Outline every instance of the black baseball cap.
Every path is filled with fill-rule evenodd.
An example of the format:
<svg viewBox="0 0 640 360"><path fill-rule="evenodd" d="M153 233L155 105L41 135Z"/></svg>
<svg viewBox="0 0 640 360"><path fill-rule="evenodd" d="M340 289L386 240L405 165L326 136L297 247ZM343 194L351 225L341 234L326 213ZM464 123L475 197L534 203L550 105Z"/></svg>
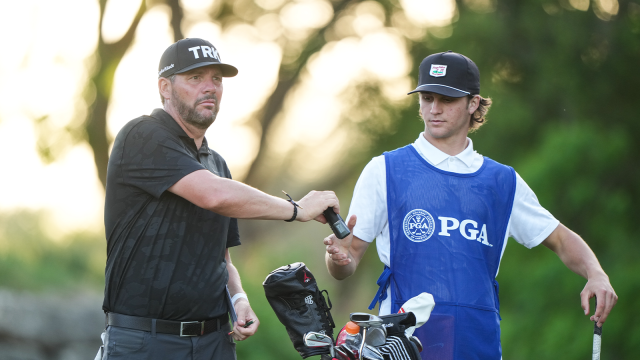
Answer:
<svg viewBox="0 0 640 360"><path fill-rule="evenodd" d="M216 48L208 41L198 38L186 38L176 42L168 47L163 54L160 60L158 71L158 77L168 77L172 75L182 73L199 67L211 65L217 65L221 68L223 77L232 77L237 75L238 69L231 65L222 63L220 56Z"/></svg>
<svg viewBox="0 0 640 360"><path fill-rule="evenodd" d="M479 69L473 61L464 55L450 51L430 55L423 60L419 68L419 83L415 90L408 93L409 94L417 92L431 92L451 97L463 97L469 95L477 95L480 91L480 78Z"/></svg>

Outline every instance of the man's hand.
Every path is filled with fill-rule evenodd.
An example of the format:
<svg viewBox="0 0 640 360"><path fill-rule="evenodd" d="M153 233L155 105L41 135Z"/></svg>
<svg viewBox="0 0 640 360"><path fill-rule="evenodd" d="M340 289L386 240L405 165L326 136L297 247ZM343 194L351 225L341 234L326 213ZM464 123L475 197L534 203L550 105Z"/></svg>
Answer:
<svg viewBox="0 0 640 360"><path fill-rule="evenodd" d="M258 328L260 322L255 314L252 309L248 301L244 298L240 298L235 302L234 307L236 311L238 320L233 325L233 331L232 335L235 341L242 341L255 334ZM254 322L246 328L244 326L251 320Z"/></svg>
<svg viewBox="0 0 640 360"><path fill-rule="evenodd" d="M326 251L331 262L336 265L341 266L348 265L352 261L350 257L350 250L353 239L353 229L356 225L357 217L353 215L348 219L347 226L349 228L350 234L342 239L338 239L333 233L322 241L326 246Z"/></svg>
<svg viewBox="0 0 640 360"><path fill-rule="evenodd" d="M590 311L590 306L589 299L595 295L597 299L597 305L594 313L590 318L591 321L597 321L597 326L601 327L606 320L614 305L617 303L618 297L612 287L606 274L602 273L589 279L580 295L581 299L581 304L584 311L585 315L589 315Z"/></svg>
<svg viewBox="0 0 640 360"><path fill-rule="evenodd" d="M305 222L314 219L324 224L327 222L325 218L322 214L328 207L333 207L335 212L339 214L339 200L333 191L310 191L307 195L297 202L302 207L297 209L297 221Z"/></svg>

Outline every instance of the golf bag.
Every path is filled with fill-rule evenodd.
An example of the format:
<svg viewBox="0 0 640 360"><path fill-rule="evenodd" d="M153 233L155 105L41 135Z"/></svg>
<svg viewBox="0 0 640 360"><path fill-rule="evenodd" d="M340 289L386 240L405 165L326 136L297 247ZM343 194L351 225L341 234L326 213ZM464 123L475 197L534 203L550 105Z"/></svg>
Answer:
<svg viewBox="0 0 640 360"><path fill-rule="evenodd" d="M406 328L416 325L416 316L411 312L406 313L402 313L380 316L384 321L385 326L387 330L387 338L385 344L377 347L377 348L387 360L421 360L420 352L415 343L408 339L405 333Z"/></svg>
<svg viewBox="0 0 640 360"><path fill-rule="evenodd" d="M263 285L267 299L280 321L285 327L294 347L303 358L330 353L328 348L310 348L304 345L303 337L306 332L317 332L325 334L333 338L333 329L335 325L330 312L331 308L331 303L326 290L320 291L314 277L304 263L296 262L279 268L271 272L266 278ZM323 296L323 292L327 294L327 302Z"/></svg>

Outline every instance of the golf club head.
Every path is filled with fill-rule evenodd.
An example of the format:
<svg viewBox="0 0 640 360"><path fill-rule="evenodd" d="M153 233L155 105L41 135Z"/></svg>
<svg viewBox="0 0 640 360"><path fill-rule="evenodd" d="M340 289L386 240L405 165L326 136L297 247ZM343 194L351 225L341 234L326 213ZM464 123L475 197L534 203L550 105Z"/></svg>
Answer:
<svg viewBox="0 0 640 360"><path fill-rule="evenodd" d="M365 341L367 345L376 346L380 346L385 344L386 340L387 332L385 327L379 326L374 327L370 327L367 333L366 341Z"/></svg>
<svg viewBox="0 0 640 360"><path fill-rule="evenodd" d="M345 350L342 344L339 346L335 348L336 357L340 360L351 360L351 359Z"/></svg>
<svg viewBox="0 0 640 360"><path fill-rule="evenodd" d="M308 347L326 347L333 346L333 339L329 336L321 333L315 332L309 332L304 335L303 342Z"/></svg>
<svg viewBox="0 0 640 360"><path fill-rule="evenodd" d="M363 350L363 358L371 360L384 360L383 356L378 350L373 347L369 345L366 345Z"/></svg>
<svg viewBox="0 0 640 360"><path fill-rule="evenodd" d="M380 326L384 321L378 316L366 313L350 313L350 320L355 323L362 327Z"/></svg>
<svg viewBox="0 0 640 360"><path fill-rule="evenodd" d="M420 340L415 336L410 336L409 339L411 341L415 344L418 349L419 352L422 352L423 348L423 346Z"/></svg>
<svg viewBox="0 0 640 360"><path fill-rule="evenodd" d="M344 352L348 355L349 359L353 360L357 360L358 358L358 349L352 346L347 344L344 344L340 346L342 347Z"/></svg>

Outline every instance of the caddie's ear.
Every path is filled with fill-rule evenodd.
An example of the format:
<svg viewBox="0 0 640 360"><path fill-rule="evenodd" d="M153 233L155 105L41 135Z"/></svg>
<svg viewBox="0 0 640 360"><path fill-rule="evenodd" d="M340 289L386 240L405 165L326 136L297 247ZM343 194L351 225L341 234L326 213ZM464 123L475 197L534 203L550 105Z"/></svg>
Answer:
<svg viewBox="0 0 640 360"><path fill-rule="evenodd" d="M158 80L158 86L160 95L165 99L165 101L171 98L172 88L171 80L167 78L161 76Z"/></svg>
<svg viewBox="0 0 640 360"><path fill-rule="evenodd" d="M480 103L480 97L479 95L475 95L470 99L468 107L468 112L470 115L474 113L478 108Z"/></svg>

